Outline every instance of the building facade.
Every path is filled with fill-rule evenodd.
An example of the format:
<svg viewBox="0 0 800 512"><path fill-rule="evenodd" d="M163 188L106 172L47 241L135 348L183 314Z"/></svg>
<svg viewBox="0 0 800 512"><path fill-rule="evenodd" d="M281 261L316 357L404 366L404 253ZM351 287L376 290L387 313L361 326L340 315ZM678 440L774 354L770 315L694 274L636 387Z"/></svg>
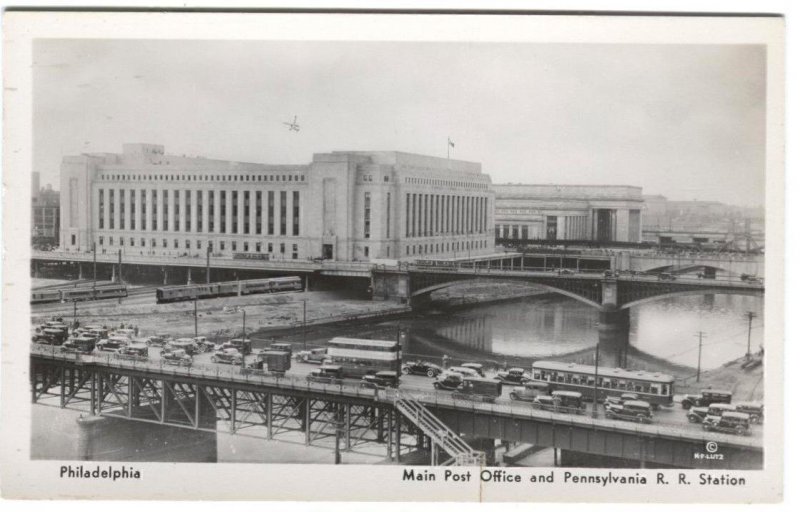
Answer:
<svg viewBox="0 0 800 512"><path fill-rule="evenodd" d="M125 144L122 153L97 153L65 157L61 167L62 225L60 243L62 251L90 252L94 243L98 252L164 256L205 257L208 247L215 257L257 257L267 259L325 259L345 261L463 257L493 252L494 203L489 176L482 173L480 164L398 152L334 152L315 155L309 165L270 165L214 160L165 154L163 145Z"/></svg>
<svg viewBox="0 0 800 512"><path fill-rule="evenodd" d="M38 173L34 173L33 186L37 188L32 189L32 211L31 209L32 242L35 247L48 247L56 246L58 243L60 228L60 195L48 184L46 188L39 188L39 184Z"/></svg>
<svg viewBox="0 0 800 512"><path fill-rule="evenodd" d="M629 242L641 242L641 212L643 207L642 188L630 186L605 186L533 185L502 184L494 186L496 196L495 231L497 239L528 240L583 240Z"/></svg>

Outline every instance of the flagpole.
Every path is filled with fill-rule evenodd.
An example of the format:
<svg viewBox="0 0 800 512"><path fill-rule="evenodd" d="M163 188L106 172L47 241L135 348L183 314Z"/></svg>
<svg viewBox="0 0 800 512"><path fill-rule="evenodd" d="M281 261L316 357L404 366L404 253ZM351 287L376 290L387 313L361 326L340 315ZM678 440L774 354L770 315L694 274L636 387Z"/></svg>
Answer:
<svg viewBox="0 0 800 512"><path fill-rule="evenodd" d="M447 144L447 155L448 161L450 158L450 139L448 135Z"/></svg>

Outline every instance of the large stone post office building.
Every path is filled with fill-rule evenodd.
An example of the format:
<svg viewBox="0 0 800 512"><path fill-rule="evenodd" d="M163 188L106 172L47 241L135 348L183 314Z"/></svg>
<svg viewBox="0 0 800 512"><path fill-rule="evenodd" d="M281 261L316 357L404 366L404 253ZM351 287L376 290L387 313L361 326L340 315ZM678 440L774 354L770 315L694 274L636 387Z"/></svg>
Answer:
<svg viewBox="0 0 800 512"><path fill-rule="evenodd" d="M481 164L399 152L365 152L351 151L316 154L309 165L271 165L215 160L166 154L162 145L124 144L122 153L95 153L64 157L61 168L61 217L60 248L69 252L87 252L95 243L98 253L164 256L205 257L208 246L214 256L257 255L272 259L329 259L343 261L365 261L373 259L410 259L466 257L494 252L494 198L489 176L481 172Z"/></svg>

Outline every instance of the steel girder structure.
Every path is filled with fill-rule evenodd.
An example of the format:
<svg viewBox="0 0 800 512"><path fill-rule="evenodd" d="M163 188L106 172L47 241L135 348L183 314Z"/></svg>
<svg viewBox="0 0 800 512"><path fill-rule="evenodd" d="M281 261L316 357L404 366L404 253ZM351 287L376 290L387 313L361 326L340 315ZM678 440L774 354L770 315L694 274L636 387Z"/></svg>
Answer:
<svg viewBox="0 0 800 512"><path fill-rule="evenodd" d="M322 395L293 390L265 389L233 383L210 383L181 376L159 376L118 368L90 365L81 366L74 361L31 358L32 402L76 410L94 415L109 416L135 421L213 432L221 432L267 439L287 440L302 436L306 445L331 447L331 440L339 437L343 451L355 451L366 445L385 445L387 459L398 460L402 451L410 451L420 446L420 434L417 428L396 412L390 404Z"/></svg>

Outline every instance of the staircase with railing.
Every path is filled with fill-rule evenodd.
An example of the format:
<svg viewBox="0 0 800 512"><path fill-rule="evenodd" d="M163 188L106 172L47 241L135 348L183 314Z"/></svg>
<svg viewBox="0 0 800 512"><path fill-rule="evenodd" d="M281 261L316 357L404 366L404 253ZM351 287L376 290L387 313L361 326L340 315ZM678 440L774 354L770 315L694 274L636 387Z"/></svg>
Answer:
<svg viewBox="0 0 800 512"><path fill-rule="evenodd" d="M451 457L438 465L474 466L485 466L485 453L475 450L416 399L412 396L398 389L395 394L394 405L396 410L416 425L424 434L430 438L433 445L437 446ZM438 464L438 452L432 445L431 451L431 460L433 466Z"/></svg>

